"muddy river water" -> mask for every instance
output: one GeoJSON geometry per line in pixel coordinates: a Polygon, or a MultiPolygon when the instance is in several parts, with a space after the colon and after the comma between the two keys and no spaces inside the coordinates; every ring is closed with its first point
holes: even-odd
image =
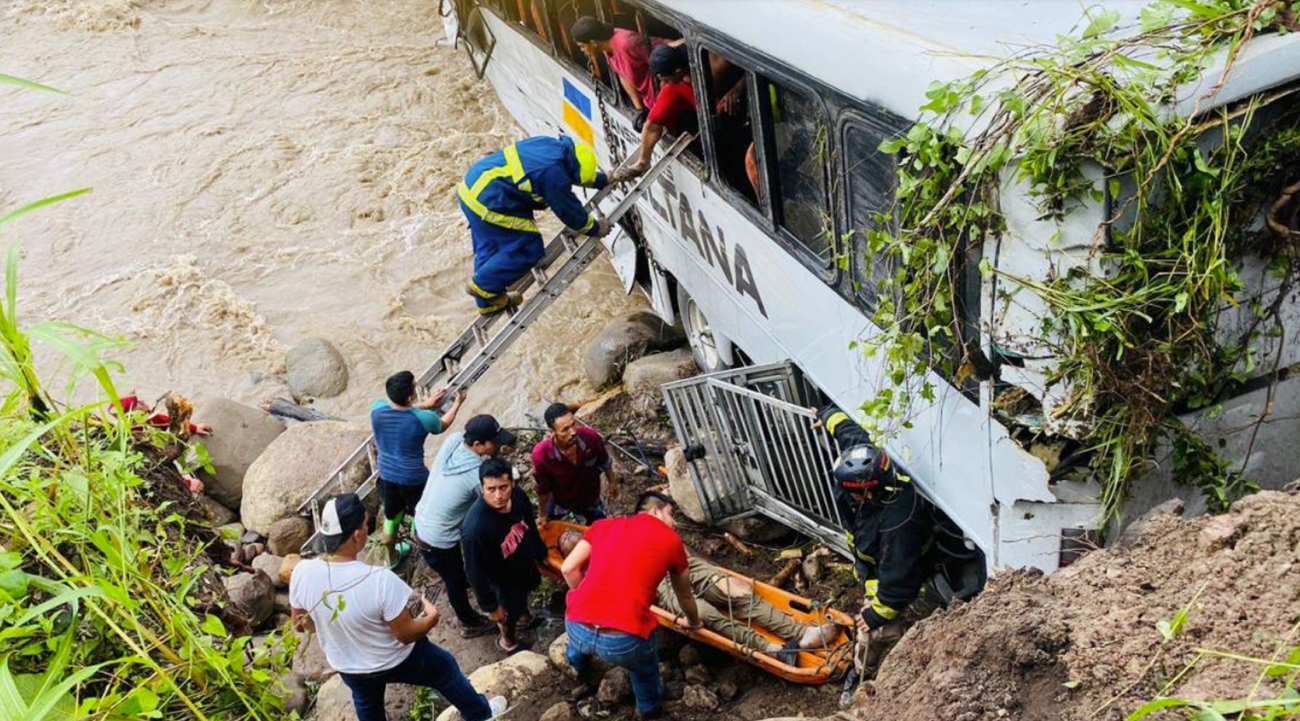
{"type": "MultiPolygon", "coordinates": [[[[352,378],[345,394],[316,402],[326,412],[359,419],[389,373],[406,367],[420,372],[473,316],[472,302],[463,290],[472,260],[466,227],[454,198],[454,187],[472,161],[522,135],[485,82],[475,80],[465,57],[442,41],[436,1],[414,0],[8,0],[0,3],[0,71],[58,87],[66,96],[0,86],[0,212],[58,192],[89,186],[94,192],[22,218],[0,230],[0,243],[22,246],[20,312],[24,320],[62,319],[130,339],[122,384],[151,399],[168,390],[204,397],[243,397],[250,374],[282,371],[284,351],[308,337],[324,337],[341,349],[352,378]]],[[[594,265],[472,392],[468,412],[493,411],[512,423],[545,398],[582,396],[581,351],[607,319],[643,305],[641,298],[626,295],[607,262],[594,265]]]]}

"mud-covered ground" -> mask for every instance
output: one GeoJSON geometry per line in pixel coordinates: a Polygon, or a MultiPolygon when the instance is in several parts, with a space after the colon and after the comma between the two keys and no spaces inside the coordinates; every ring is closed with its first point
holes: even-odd
{"type": "MultiPolygon", "coordinates": [[[[854,715],[863,720],[1036,721],[1043,719],[1120,721],[1156,695],[1202,700],[1268,698],[1279,690],[1279,678],[1263,673],[1270,661],[1281,660],[1296,647],[1300,616],[1300,497],[1294,493],[1264,492],[1240,500],[1227,515],[1183,520],[1168,504],[1131,529],[1115,547],[1094,552],[1050,577],[1030,572],[1003,573],[971,604],[935,615],[915,626],[883,664],[871,698],[864,698],[854,715]]],[[[1186,712],[1171,709],[1147,718],[1184,720],[1186,712]]]]}

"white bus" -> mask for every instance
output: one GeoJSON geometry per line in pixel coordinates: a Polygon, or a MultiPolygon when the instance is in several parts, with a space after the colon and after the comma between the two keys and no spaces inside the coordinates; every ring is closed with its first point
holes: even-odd
{"type": "MultiPolygon", "coordinates": [[[[845,410],[856,409],[883,386],[881,366],[854,346],[873,335],[873,269],[861,231],[894,197],[893,159],[877,150],[881,141],[907,131],[932,82],[960,79],[1016,48],[1049,43],[1079,23],[1079,3],[911,0],[442,0],[447,38],[467,47],[473,65],[528,134],[568,134],[595,146],[606,166],[629,156],[639,144],[631,106],[601,58],[597,74],[568,34],[576,17],[591,16],[649,37],[686,40],[699,112],[700,142],[683,155],[640,203],[629,231],[613,242],[612,257],[624,281],[642,285],[659,315],[682,323],[705,372],[781,363],[845,410]],[[743,82],[751,101],[736,114],[713,113],[720,91],[743,82]],[[755,187],[744,169],[752,145],[760,179],[755,187]]],[[[1049,417],[1054,400],[1031,348],[1020,348],[1031,360],[1004,364],[993,381],[932,379],[940,392],[887,447],[935,504],[983,551],[989,567],[1035,567],[1051,572],[1097,527],[1100,508],[1096,483],[1065,479],[1015,438],[993,404],[998,387],[1017,386],[1036,396],[1049,417]]],[[[1060,228],[1038,219],[1013,190],[1002,198],[1009,225],[1007,237],[971,251],[962,314],[986,350],[1016,347],[1014,339],[1040,321],[1037,308],[993,303],[996,281],[980,277],[979,257],[1023,276],[1069,265],[1070,249],[1091,243],[1103,208],[1076,213],[1060,228]]],[[[1300,78],[1300,38],[1271,38],[1248,47],[1211,103],[1223,104],[1300,78]]],[[[825,488],[766,489],[766,512],[831,540],[836,520],[825,488]]],[[[1291,482],[1300,466],[1300,444],[1269,442],[1300,431],[1293,421],[1266,424],[1245,469],[1264,484],[1291,482]]],[[[1261,413],[1264,383],[1247,384],[1223,414],[1237,423],[1261,413]]],[[[1220,418],[1199,420],[1202,430],[1225,439],[1225,453],[1244,452],[1246,441],[1220,418]]],[[[736,507],[725,489],[704,488],[715,517],[755,510],[736,507]]],[[[1300,410],[1294,390],[1284,380],[1272,411],[1294,418],[1300,410]]],[[[825,470],[792,450],[777,470],[825,470]]],[[[1293,340],[1278,356],[1278,370],[1297,362],[1293,340]]],[[[741,372],[720,379],[753,386],[763,382],[741,372]]],[[[807,401],[796,389],[776,411],[807,401]]],[[[1169,493],[1172,485],[1154,482],[1151,501],[1169,493]]],[[[1133,18],[1140,4],[1118,3],[1133,18]]],[[[773,407],[757,414],[774,421],[773,407]]]]}

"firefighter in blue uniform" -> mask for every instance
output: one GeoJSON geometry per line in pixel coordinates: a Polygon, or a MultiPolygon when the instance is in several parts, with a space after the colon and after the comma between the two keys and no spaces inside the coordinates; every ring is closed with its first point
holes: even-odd
{"type": "Polygon", "coordinates": [[[474,274],[468,288],[482,314],[487,315],[503,311],[520,303],[520,297],[506,292],[509,286],[524,275],[544,257],[544,242],[534,219],[534,212],[549,207],[567,227],[586,236],[602,237],[610,232],[609,222],[588,212],[573,191],[574,184],[599,190],[608,183],[607,175],[599,169],[594,149],[567,137],[536,136],[522,140],[483,158],[473,165],[457,189],[463,212],[468,220],[473,241],[474,274]]]}
{"type": "Polygon", "coordinates": [[[862,636],[870,636],[891,623],[920,593],[930,574],[931,564],[929,553],[932,544],[933,514],[929,503],[919,495],[910,479],[900,474],[885,451],[875,446],[866,432],[844,412],[832,405],[818,413],[822,424],[835,439],[841,451],[833,471],[836,481],[834,495],[855,558],[855,575],[864,585],[864,605],[857,625],[862,636]]]}

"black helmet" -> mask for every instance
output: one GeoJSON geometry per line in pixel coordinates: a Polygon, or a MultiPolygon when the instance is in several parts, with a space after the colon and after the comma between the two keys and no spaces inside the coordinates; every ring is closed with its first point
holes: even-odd
{"type": "Polygon", "coordinates": [[[855,493],[864,493],[881,484],[892,471],[892,463],[885,451],[869,444],[861,444],[845,450],[836,460],[833,473],[837,482],[844,490],[855,493]]]}

